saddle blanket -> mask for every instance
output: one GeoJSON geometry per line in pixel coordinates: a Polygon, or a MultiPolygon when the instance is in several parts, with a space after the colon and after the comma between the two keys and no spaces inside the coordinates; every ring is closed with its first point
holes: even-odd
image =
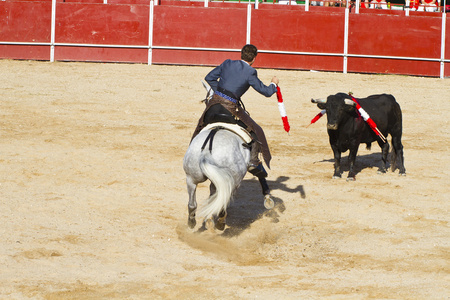
{"type": "Polygon", "coordinates": [[[242,127],[236,124],[225,123],[221,122],[217,122],[215,123],[211,123],[204,127],[201,131],[203,131],[213,129],[219,127],[223,127],[223,128],[233,132],[242,138],[246,143],[250,143],[252,140],[251,134],[246,130],[242,127]]]}

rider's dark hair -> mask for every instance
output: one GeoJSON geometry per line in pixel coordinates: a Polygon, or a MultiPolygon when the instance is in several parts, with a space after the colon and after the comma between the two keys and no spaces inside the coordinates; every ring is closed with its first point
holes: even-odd
{"type": "Polygon", "coordinates": [[[254,45],[250,44],[248,44],[244,46],[241,51],[241,59],[247,62],[251,62],[257,55],[257,49],[254,45]]]}

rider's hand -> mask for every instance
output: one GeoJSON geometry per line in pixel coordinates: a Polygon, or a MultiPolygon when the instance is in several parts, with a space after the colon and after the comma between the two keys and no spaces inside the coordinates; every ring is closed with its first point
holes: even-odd
{"type": "Polygon", "coordinates": [[[279,81],[279,79],[275,76],[274,75],[271,81],[272,82],[276,84],[278,87],[279,81]]]}

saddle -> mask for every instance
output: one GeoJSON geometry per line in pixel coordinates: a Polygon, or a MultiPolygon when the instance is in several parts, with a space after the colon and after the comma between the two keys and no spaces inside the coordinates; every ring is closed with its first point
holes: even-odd
{"type": "Polygon", "coordinates": [[[214,123],[211,123],[205,126],[201,131],[201,132],[206,130],[215,129],[225,129],[230,131],[242,138],[245,143],[250,144],[252,141],[252,137],[250,133],[245,129],[239,125],[237,124],[233,124],[222,122],[218,122],[214,123]]]}
{"type": "Polygon", "coordinates": [[[204,121],[209,124],[212,123],[221,123],[219,122],[225,123],[236,124],[236,120],[234,116],[232,114],[228,113],[227,113],[216,112],[211,115],[207,115],[205,119],[208,119],[204,121]]]}

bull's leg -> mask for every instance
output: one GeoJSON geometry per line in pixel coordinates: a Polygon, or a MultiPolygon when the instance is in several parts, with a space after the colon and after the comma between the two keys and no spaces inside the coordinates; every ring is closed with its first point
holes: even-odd
{"type": "MultiPolygon", "coordinates": [[[[396,158],[393,163],[393,164],[398,163],[399,169],[399,174],[402,175],[406,175],[406,171],[404,165],[403,146],[401,142],[401,137],[396,136],[394,137],[393,135],[392,142],[396,158]]],[[[393,171],[395,167],[395,165],[394,164],[392,167],[393,171]]]]}
{"type": "Polygon", "coordinates": [[[187,188],[189,196],[188,211],[189,216],[188,217],[188,225],[191,229],[195,227],[196,223],[196,218],[195,220],[197,207],[196,196],[196,192],[197,184],[194,183],[191,177],[188,176],[186,180],[187,184],[187,188]]]}
{"type": "Polygon", "coordinates": [[[357,151],[358,151],[358,147],[353,147],[355,148],[350,149],[349,156],[349,171],[347,179],[347,181],[354,181],[356,173],[355,175],[354,167],[356,159],[357,151]]]}
{"type": "Polygon", "coordinates": [[[332,148],[334,155],[334,173],[332,179],[341,178],[341,167],[340,163],[341,157],[341,153],[337,147],[338,146],[332,146],[332,148]]]}
{"type": "Polygon", "coordinates": [[[389,143],[383,143],[382,141],[378,141],[378,143],[380,146],[382,150],[382,163],[380,168],[378,172],[379,173],[386,173],[387,157],[388,157],[389,149],[389,143]]]}

